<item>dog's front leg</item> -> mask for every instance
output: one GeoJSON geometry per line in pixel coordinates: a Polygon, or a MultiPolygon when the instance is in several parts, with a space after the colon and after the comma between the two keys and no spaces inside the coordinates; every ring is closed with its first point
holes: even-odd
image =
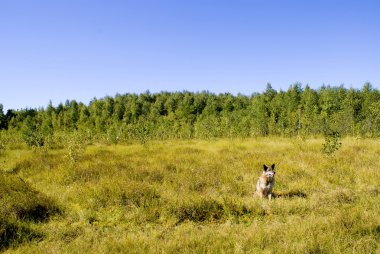
{"type": "Polygon", "coordinates": [[[268,199],[271,200],[272,198],[272,193],[269,193],[268,195],[268,199]]]}

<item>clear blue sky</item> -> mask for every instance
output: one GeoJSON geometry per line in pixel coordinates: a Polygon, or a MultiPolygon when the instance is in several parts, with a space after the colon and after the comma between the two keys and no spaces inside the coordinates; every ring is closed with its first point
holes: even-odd
{"type": "Polygon", "coordinates": [[[32,0],[0,0],[0,101],[5,109],[46,106],[51,99],[54,106],[70,98],[87,103],[93,98],[148,90],[152,92],[189,90],[194,91],[208,90],[212,92],[227,92],[249,94],[263,91],[268,81],[274,88],[286,90],[291,83],[300,82],[317,89],[323,84],[359,88],[368,80],[377,89],[380,85],[380,0],[320,0],[316,1],[302,0],[229,0],[119,0],[32,0]]]}

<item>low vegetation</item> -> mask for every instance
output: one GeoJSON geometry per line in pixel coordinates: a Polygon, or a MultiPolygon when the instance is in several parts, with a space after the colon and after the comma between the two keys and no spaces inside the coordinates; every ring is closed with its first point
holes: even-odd
{"type": "Polygon", "coordinates": [[[191,140],[134,142],[112,145],[94,143],[86,145],[73,135],[62,142],[52,142],[49,149],[31,149],[22,144],[7,141],[0,155],[0,251],[7,253],[204,253],[375,253],[380,250],[380,168],[380,142],[374,139],[339,138],[337,146],[334,140],[304,138],[300,139],[276,138],[191,140]],[[256,181],[265,163],[276,163],[277,170],[274,201],[262,200],[254,196],[256,181]],[[333,156],[327,156],[323,149],[328,143],[333,149],[333,156]]]}
{"type": "Polygon", "coordinates": [[[43,235],[36,230],[35,230],[26,222],[46,222],[53,214],[58,214],[60,210],[55,203],[44,195],[35,190],[21,178],[9,173],[0,172],[0,198],[1,202],[0,211],[0,250],[12,246],[16,246],[26,241],[36,239],[40,239],[43,235]]]}

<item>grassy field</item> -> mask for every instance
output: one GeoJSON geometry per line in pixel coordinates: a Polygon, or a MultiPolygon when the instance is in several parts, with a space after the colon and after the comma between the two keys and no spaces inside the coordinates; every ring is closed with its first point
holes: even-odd
{"type": "Polygon", "coordinates": [[[76,161],[69,161],[70,150],[62,149],[34,152],[21,146],[6,150],[0,157],[0,196],[0,251],[14,253],[380,253],[380,141],[364,139],[342,139],[343,146],[332,156],[326,156],[321,151],[323,139],[302,140],[279,138],[260,138],[243,140],[179,141],[150,142],[145,145],[136,144],[114,145],[89,145],[76,161]],[[262,165],[276,163],[277,170],[274,200],[261,200],[254,195],[256,181],[262,170],[262,165]]]}

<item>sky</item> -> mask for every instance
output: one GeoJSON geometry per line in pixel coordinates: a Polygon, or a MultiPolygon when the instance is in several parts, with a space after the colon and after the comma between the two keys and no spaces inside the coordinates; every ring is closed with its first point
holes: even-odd
{"type": "Polygon", "coordinates": [[[268,82],[277,90],[287,90],[290,85],[298,82],[316,88],[326,85],[361,88],[365,82],[370,82],[374,88],[380,88],[380,0],[320,0],[316,1],[302,0],[108,0],[0,0],[0,104],[4,105],[4,110],[13,109],[46,107],[51,100],[54,105],[73,99],[87,104],[91,99],[118,94],[169,91],[208,91],[216,93],[250,94],[264,91],[268,82]]]}

